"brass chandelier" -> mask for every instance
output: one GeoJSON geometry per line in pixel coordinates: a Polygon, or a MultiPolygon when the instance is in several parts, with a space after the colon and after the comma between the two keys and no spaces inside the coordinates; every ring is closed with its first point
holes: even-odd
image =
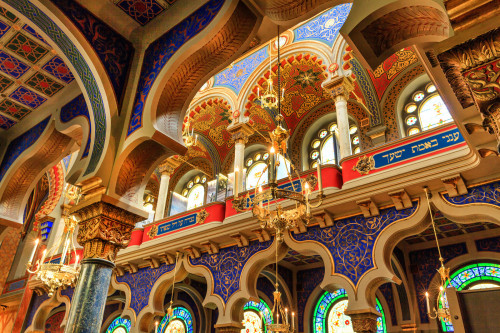
{"type": "MultiPolygon", "coordinates": [[[[259,184],[263,174],[269,173],[268,188],[264,189],[260,186],[256,187],[252,197],[248,191],[246,196],[239,197],[237,191],[233,203],[233,207],[238,213],[251,210],[254,216],[260,221],[261,227],[275,229],[277,241],[281,242],[285,231],[295,228],[302,221],[307,225],[312,218],[311,209],[320,206],[324,198],[322,186],[320,163],[316,164],[318,176],[310,175],[303,180],[287,155],[287,149],[290,132],[284,128],[284,119],[281,113],[281,95],[276,95],[272,87],[272,78],[269,79],[268,89],[272,89],[268,92],[273,95],[277,102],[278,114],[275,118],[278,126],[270,133],[270,140],[271,144],[269,161],[259,178],[257,184],[259,184]],[[281,162],[284,162],[287,175],[292,189],[279,188],[277,182],[276,175],[281,162]],[[319,186],[319,192],[315,198],[311,198],[311,193],[317,183],[319,186]],[[275,200],[288,199],[293,203],[286,206],[275,200]],[[292,178],[294,173],[300,182],[300,189],[292,178]]],[[[278,42],[278,91],[280,91],[280,46],[278,42]]],[[[278,41],[279,39],[279,27],[278,29],[278,41]]]]}
{"type": "Polygon", "coordinates": [[[29,260],[27,264],[27,271],[32,274],[36,274],[33,279],[40,281],[47,290],[49,296],[53,296],[57,289],[63,287],[74,286],[80,271],[79,257],[76,253],[76,249],[73,241],[75,229],[78,222],[75,217],[69,215],[69,208],[77,204],[80,196],[80,188],[67,184],[65,191],[65,201],[68,200],[68,204],[63,204],[63,212],[62,217],[64,221],[64,228],[63,235],[59,238],[58,242],[49,249],[44,249],[41,258],[32,266],[33,260],[39,244],[39,239],[37,239],[29,260]],[[60,260],[57,262],[55,256],[61,252],[60,260]],[[72,256],[76,259],[73,264],[69,263],[72,256]],[[48,263],[44,262],[48,257],[48,263]]]}
{"type": "Polygon", "coordinates": [[[444,260],[442,256],[437,235],[436,228],[433,215],[430,204],[429,198],[431,194],[428,188],[426,186],[424,190],[426,194],[426,198],[431,218],[431,221],[438,251],[440,264],[438,271],[440,278],[439,292],[436,299],[436,307],[433,307],[432,312],[430,308],[429,298],[429,294],[427,291],[425,292],[426,302],[426,307],[429,318],[434,319],[438,318],[441,320],[451,321],[451,316],[450,311],[448,307],[445,303],[445,288],[450,279],[449,275],[450,269],[444,266],[444,260]]]}
{"type": "Polygon", "coordinates": [[[191,121],[189,117],[182,131],[182,135],[184,143],[188,148],[197,144],[198,135],[194,133],[194,127],[195,126],[191,127],[191,121]]]}

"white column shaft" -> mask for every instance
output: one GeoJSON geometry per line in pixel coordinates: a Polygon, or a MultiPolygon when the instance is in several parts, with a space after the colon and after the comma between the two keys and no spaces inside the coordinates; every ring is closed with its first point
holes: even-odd
{"type": "Polygon", "coordinates": [[[340,158],[344,158],[351,155],[351,149],[349,129],[349,123],[347,107],[347,101],[343,95],[336,96],[335,102],[337,118],[337,123],[339,135],[340,158]]]}
{"type": "MultiPolygon", "coordinates": [[[[242,192],[244,191],[243,186],[243,179],[244,159],[245,143],[241,142],[238,139],[235,143],[235,153],[234,166],[234,170],[238,170],[237,175],[237,179],[235,173],[235,180],[238,184],[237,189],[238,187],[238,192],[242,192]]],[[[234,184],[234,188],[236,188],[236,184],[234,184]]]]}
{"type": "Polygon", "coordinates": [[[157,204],[155,214],[155,216],[154,221],[159,220],[164,218],[166,203],[167,198],[168,194],[168,189],[170,177],[170,175],[166,173],[162,173],[160,181],[160,185],[157,204]]]}

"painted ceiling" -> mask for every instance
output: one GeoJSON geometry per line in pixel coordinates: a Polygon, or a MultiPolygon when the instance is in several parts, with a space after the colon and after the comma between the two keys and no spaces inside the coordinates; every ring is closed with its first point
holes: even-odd
{"type": "Polygon", "coordinates": [[[75,79],[63,61],[41,36],[28,25],[4,8],[0,6],[0,129],[7,130],[38,109],[49,99],[59,95],[62,90],[75,79]]]}
{"type": "Polygon", "coordinates": [[[116,5],[129,16],[142,26],[146,25],[148,23],[162,13],[170,8],[177,0],[113,0],[116,5]]]}

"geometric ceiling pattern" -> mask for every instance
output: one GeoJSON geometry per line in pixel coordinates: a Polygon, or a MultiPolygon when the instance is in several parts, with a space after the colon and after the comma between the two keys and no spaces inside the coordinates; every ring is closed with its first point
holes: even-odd
{"type": "MultiPolygon", "coordinates": [[[[491,223],[483,222],[468,224],[461,224],[452,222],[443,216],[440,212],[436,212],[434,218],[436,226],[436,232],[439,239],[448,238],[471,233],[499,228],[499,226],[491,223]]],[[[405,241],[409,244],[415,244],[435,240],[433,228],[431,224],[427,229],[420,233],[406,238],[405,241]]]]}
{"type": "Polygon", "coordinates": [[[40,35],[28,25],[24,23],[12,13],[0,6],[0,128],[6,131],[28,115],[35,111],[49,99],[59,94],[74,78],[71,72],[64,62],[40,35]]]}
{"type": "Polygon", "coordinates": [[[175,3],[176,0],[112,0],[116,5],[129,16],[141,25],[144,26],[175,3]]]}

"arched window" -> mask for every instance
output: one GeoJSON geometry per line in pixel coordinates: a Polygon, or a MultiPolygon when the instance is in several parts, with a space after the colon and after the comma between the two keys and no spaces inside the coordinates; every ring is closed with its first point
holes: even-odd
{"type": "Polygon", "coordinates": [[[207,176],[203,174],[198,174],[191,178],[186,184],[184,188],[181,193],[187,200],[187,211],[204,205],[205,201],[206,186],[207,176]]]}
{"type": "Polygon", "coordinates": [[[268,183],[268,178],[267,161],[269,157],[269,153],[265,151],[260,151],[253,153],[245,159],[246,174],[246,189],[249,190],[268,183]]]}
{"type": "MultiPolygon", "coordinates": [[[[500,265],[492,263],[475,263],[466,266],[458,270],[451,274],[449,284],[457,289],[457,291],[464,290],[479,289],[500,287],[500,265]]],[[[447,320],[440,321],[444,332],[452,332],[454,331],[452,323],[447,320]]],[[[445,294],[443,298],[446,307],[448,306],[446,296],[445,294]]],[[[440,301],[439,308],[443,306],[440,301]]],[[[449,287],[448,282],[444,287],[449,287]]]]}
{"type": "Polygon", "coordinates": [[[404,124],[405,131],[408,136],[430,129],[453,120],[446,106],[440,96],[436,91],[436,87],[431,83],[425,85],[425,89],[415,91],[412,95],[411,98],[405,106],[403,111],[402,117],[404,124]]]}
{"type": "MultiPolygon", "coordinates": [[[[315,136],[311,140],[308,151],[309,157],[309,166],[311,169],[316,168],[318,157],[322,164],[336,164],[340,160],[338,144],[338,135],[337,124],[333,122],[320,127],[315,136]]],[[[359,153],[360,149],[359,145],[360,141],[358,129],[357,125],[351,120],[349,120],[349,131],[351,147],[351,151],[355,154],[359,153]]]]}
{"type": "Polygon", "coordinates": [[[271,310],[267,304],[261,299],[259,303],[251,301],[245,304],[243,309],[244,313],[244,319],[242,323],[244,327],[241,331],[241,333],[254,333],[267,332],[267,325],[272,324],[273,320],[271,314],[271,310]]]}
{"type": "Polygon", "coordinates": [[[193,319],[191,314],[185,307],[179,306],[174,308],[172,316],[167,315],[163,317],[158,328],[158,333],[193,333],[193,319]]]}
{"type": "MultiPolygon", "coordinates": [[[[353,332],[352,323],[350,317],[344,314],[345,310],[347,309],[348,303],[347,295],[345,289],[339,289],[332,293],[326,292],[320,297],[316,305],[313,316],[313,332],[336,333],[347,333],[353,332]]],[[[382,307],[378,299],[376,299],[376,310],[383,315],[377,319],[377,333],[386,333],[385,315],[382,307]]]]}
{"type": "Polygon", "coordinates": [[[105,333],[128,333],[130,330],[131,326],[131,322],[129,319],[125,319],[120,317],[117,317],[108,327],[108,328],[105,333]]]}

